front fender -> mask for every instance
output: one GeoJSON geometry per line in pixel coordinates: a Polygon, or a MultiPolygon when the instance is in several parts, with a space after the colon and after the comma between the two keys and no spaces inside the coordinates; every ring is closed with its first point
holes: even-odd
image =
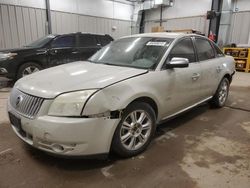
{"type": "Polygon", "coordinates": [[[158,107],[159,105],[160,107],[160,103],[156,97],[156,92],[153,88],[149,88],[143,84],[136,84],[131,83],[131,80],[125,80],[127,81],[120,82],[103,89],[94,94],[88,101],[85,106],[83,110],[83,115],[87,116],[90,115],[103,113],[109,111],[113,111],[125,109],[131,102],[138,98],[143,97],[148,97],[155,101],[158,107]]]}

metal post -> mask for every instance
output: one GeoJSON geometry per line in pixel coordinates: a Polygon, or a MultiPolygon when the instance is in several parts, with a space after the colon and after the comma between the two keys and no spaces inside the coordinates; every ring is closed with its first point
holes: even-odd
{"type": "MultiPolygon", "coordinates": [[[[208,35],[209,34],[211,33],[216,35],[216,37],[215,41],[217,42],[217,39],[219,31],[220,21],[221,15],[217,15],[215,18],[210,20],[209,29],[208,35]]],[[[222,9],[222,6],[223,0],[212,0],[212,5],[211,10],[213,10],[218,13],[218,12],[220,13],[222,9]]]]}
{"type": "Polygon", "coordinates": [[[46,4],[46,12],[47,24],[47,28],[48,34],[51,34],[52,33],[51,20],[51,15],[50,4],[50,0],[45,0],[46,4]]]}
{"type": "Polygon", "coordinates": [[[161,4],[160,9],[160,26],[162,26],[162,18],[163,6],[161,4]]]}

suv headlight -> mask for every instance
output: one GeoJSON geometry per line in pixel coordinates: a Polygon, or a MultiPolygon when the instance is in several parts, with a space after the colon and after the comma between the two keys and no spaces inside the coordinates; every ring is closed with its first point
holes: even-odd
{"type": "Polygon", "coordinates": [[[2,60],[13,59],[14,57],[15,55],[16,57],[17,53],[0,53],[0,62],[2,60]]]}
{"type": "Polygon", "coordinates": [[[81,116],[81,113],[84,105],[87,100],[93,93],[97,91],[98,90],[86,90],[82,91],[73,92],[62,94],[55,98],[51,105],[49,109],[48,115],[55,116],[81,116]]]}

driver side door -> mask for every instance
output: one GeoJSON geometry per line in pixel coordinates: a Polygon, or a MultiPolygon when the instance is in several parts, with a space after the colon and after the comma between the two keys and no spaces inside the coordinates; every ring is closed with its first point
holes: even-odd
{"type": "Polygon", "coordinates": [[[76,36],[74,35],[62,35],[64,36],[60,36],[52,41],[51,46],[49,50],[49,67],[55,66],[71,62],[76,61],[77,61],[77,53],[74,53],[77,51],[76,46],[76,36]]]}
{"type": "Polygon", "coordinates": [[[182,39],[174,45],[167,58],[166,63],[170,62],[172,58],[176,57],[177,58],[185,58],[189,60],[189,66],[184,68],[169,68],[163,71],[161,71],[161,75],[165,83],[164,85],[166,98],[165,103],[166,108],[164,108],[165,119],[166,118],[187,108],[202,100],[202,96],[200,91],[201,83],[200,77],[201,75],[201,68],[200,64],[197,60],[192,39],[189,37],[185,37],[187,38],[182,39]]]}

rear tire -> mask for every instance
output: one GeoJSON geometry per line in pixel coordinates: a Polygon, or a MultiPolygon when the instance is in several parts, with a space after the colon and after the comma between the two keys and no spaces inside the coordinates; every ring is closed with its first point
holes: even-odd
{"type": "Polygon", "coordinates": [[[220,83],[218,88],[215,94],[210,102],[211,106],[216,108],[220,108],[224,106],[227,100],[229,91],[229,80],[227,78],[223,78],[220,83]]]}
{"type": "Polygon", "coordinates": [[[39,64],[31,62],[30,63],[26,63],[20,66],[17,73],[17,80],[25,76],[32,74],[32,73],[40,71],[42,68],[39,64]]]}
{"type": "Polygon", "coordinates": [[[156,116],[154,111],[150,105],[146,103],[140,102],[134,102],[126,108],[122,116],[122,118],[114,134],[111,149],[117,154],[122,157],[130,157],[138,154],[142,152],[147,148],[151,141],[154,135],[156,127],[156,116]]]}

